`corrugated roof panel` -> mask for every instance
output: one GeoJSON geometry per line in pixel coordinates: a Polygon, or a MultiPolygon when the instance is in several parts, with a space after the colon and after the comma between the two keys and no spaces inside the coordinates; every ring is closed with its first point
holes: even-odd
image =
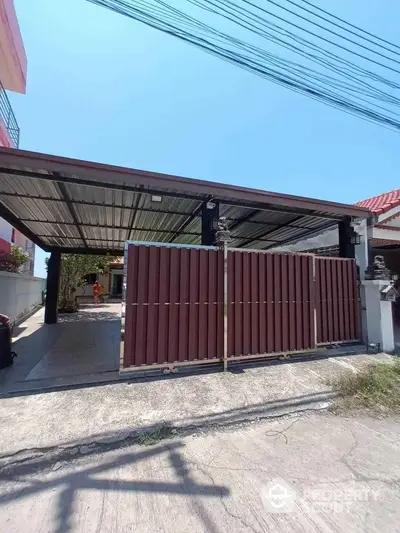
{"type": "Polygon", "coordinates": [[[294,221],[299,215],[294,214],[269,210],[261,210],[251,218],[252,221],[257,222],[263,222],[274,223],[277,225],[293,222],[294,225],[298,222],[294,221]]]}
{"type": "Polygon", "coordinates": [[[160,213],[151,213],[139,210],[135,218],[134,227],[140,229],[145,228],[149,229],[150,228],[168,230],[172,232],[177,231],[186,220],[188,215],[179,215],[160,213]]]}
{"type": "Polygon", "coordinates": [[[49,201],[33,199],[20,199],[12,197],[1,197],[1,202],[19,218],[22,220],[30,219],[50,221],[73,222],[73,219],[68,209],[66,204],[60,201],[49,201]]]}
{"type": "Polygon", "coordinates": [[[56,235],[65,238],[71,237],[74,238],[79,238],[81,241],[81,237],[77,227],[73,225],[57,224],[52,222],[46,223],[30,222],[26,223],[28,227],[38,235],[48,235],[46,236],[56,235]]]}
{"type": "Polygon", "coordinates": [[[196,217],[185,227],[184,232],[192,233],[196,233],[201,234],[201,219],[200,217],[196,217]]]}
{"type": "Polygon", "coordinates": [[[108,228],[98,228],[92,227],[82,226],[82,230],[84,235],[87,240],[96,240],[115,241],[122,242],[128,239],[128,230],[120,230],[108,228]]]}
{"type": "Polygon", "coordinates": [[[60,246],[65,247],[72,248],[81,247],[79,248],[85,247],[85,245],[83,241],[79,239],[73,239],[54,237],[46,237],[42,239],[45,243],[46,244],[50,246],[60,246]]]}
{"type": "Polygon", "coordinates": [[[176,244],[200,244],[201,242],[201,238],[200,236],[190,235],[181,235],[175,239],[174,242],[176,244]]]}
{"type": "Polygon", "coordinates": [[[129,227],[132,214],[131,210],[126,209],[119,207],[111,208],[113,207],[105,207],[81,205],[73,203],[78,220],[82,224],[89,224],[103,226],[120,226],[129,227]]]}
{"type": "Polygon", "coordinates": [[[255,211],[255,208],[250,208],[234,206],[229,205],[221,203],[219,211],[221,216],[225,216],[228,220],[233,219],[237,219],[242,218],[249,215],[255,211]]]}
{"type": "Polygon", "coordinates": [[[260,236],[274,230],[277,226],[264,225],[258,224],[254,224],[251,222],[245,222],[236,227],[230,234],[234,237],[246,237],[250,238],[254,236],[260,236]]]}
{"type": "Polygon", "coordinates": [[[71,200],[79,202],[80,201],[88,202],[96,204],[110,204],[121,207],[122,206],[126,206],[130,207],[136,205],[136,202],[141,195],[130,191],[114,190],[105,188],[93,187],[68,183],[66,186],[67,191],[71,200]]]}
{"type": "Polygon", "coordinates": [[[284,227],[273,231],[269,233],[267,238],[273,241],[280,241],[285,240],[292,237],[294,238],[298,235],[302,235],[304,232],[304,230],[297,228],[288,227],[284,227]]]}
{"type": "Polygon", "coordinates": [[[60,191],[57,183],[55,182],[33,179],[26,177],[21,177],[13,175],[7,175],[1,172],[0,177],[0,192],[14,193],[33,196],[52,197],[56,199],[61,197],[60,191]]]}

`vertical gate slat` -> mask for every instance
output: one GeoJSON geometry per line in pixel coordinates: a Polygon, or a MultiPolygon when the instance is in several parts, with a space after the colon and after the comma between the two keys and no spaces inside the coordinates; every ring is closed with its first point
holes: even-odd
{"type": "Polygon", "coordinates": [[[189,252],[190,264],[189,277],[190,281],[189,288],[189,312],[188,351],[188,360],[192,361],[197,359],[198,312],[196,303],[198,300],[198,250],[190,249],[189,252]]]}
{"type": "Polygon", "coordinates": [[[320,274],[321,266],[321,262],[316,259],[315,262],[315,294],[316,302],[315,302],[318,320],[317,321],[317,342],[320,342],[320,340],[323,336],[323,327],[322,312],[323,304],[321,296],[321,272],[320,274]]]}
{"type": "Polygon", "coordinates": [[[294,307],[295,331],[295,349],[301,349],[303,345],[303,337],[302,333],[305,325],[304,323],[304,319],[301,308],[302,296],[301,271],[301,262],[302,256],[298,255],[295,255],[294,258],[295,265],[294,266],[295,271],[294,280],[294,295],[295,303],[294,307]]]}
{"type": "Polygon", "coordinates": [[[270,254],[259,254],[259,275],[258,298],[260,303],[259,306],[259,329],[258,333],[259,345],[259,352],[262,354],[267,352],[268,340],[271,333],[271,324],[268,320],[268,306],[266,302],[266,287],[268,287],[268,261],[270,257],[270,254]]]}
{"type": "Polygon", "coordinates": [[[148,275],[148,259],[149,247],[144,247],[139,249],[138,264],[138,279],[137,302],[138,303],[136,337],[135,348],[136,357],[139,365],[141,364],[145,364],[146,346],[147,313],[147,306],[142,304],[147,303],[148,275]]]}
{"type": "Polygon", "coordinates": [[[332,341],[334,336],[333,315],[333,311],[332,280],[332,271],[331,269],[332,265],[331,261],[326,260],[326,283],[327,301],[328,323],[328,333],[325,342],[332,341]]]}
{"type": "Polygon", "coordinates": [[[310,299],[309,290],[309,260],[308,256],[301,256],[301,272],[302,294],[303,292],[302,301],[302,306],[303,328],[303,346],[308,347],[310,346],[310,319],[308,318],[309,312],[309,297],[310,299]]]}
{"type": "Polygon", "coordinates": [[[199,250],[199,290],[198,313],[198,359],[202,360],[207,358],[206,346],[207,336],[207,316],[206,318],[207,308],[206,299],[208,281],[207,262],[207,256],[209,252],[203,250],[199,250]]]}
{"type": "Polygon", "coordinates": [[[207,299],[209,303],[208,313],[207,340],[207,348],[208,358],[217,358],[217,341],[218,343],[217,335],[220,335],[216,328],[217,316],[217,303],[218,299],[217,286],[217,273],[216,269],[217,265],[216,258],[217,260],[217,254],[214,252],[208,254],[208,277],[209,281],[208,286],[208,294],[207,299]]]}
{"type": "Polygon", "coordinates": [[[179,314],[178,305],[180,300],[179,295],[180,254],[180,248],[169,248],[170,262],[170,267],[168,289],[169,287],[168,310],[168,324],[169,322],[168,333],[167,358],[168,362],[172,363],[178,360],[178,330],[179,320],[178,322],[179,314]]]}
{"type": "MultiPolygon", "coordinates": [[[[264,322],[264,329],[262,333],[266,334],[266,347],[265,351],[268,353],[274,353],[275,323],[275,314],[276,308],[273,303],[274,299],[274,268],[273,255],[269,253],[264,256],[266,281],[264,287],[265,287],[262,296],[263,300],[266,301],[266,316],[264,322]]],[[[265,303],[264,308],[265,310],[265,303]]]]}
{"type": "Polygon", "coordinates": [[[250,302],[251,300],[250,309],[251,312],[250,317],[250,329],[251,333],[250,346],[251,354],[260,354],[260,348],[258,340],[259,322],[259,313],[260,309],[257,296],[258,292],[259,278],[259,254],[254,253],[250,253],[250,266],[251,270],[250,277],[250,302]]]}
{"type": "Polygon", "coordinates": [[[242,270],[243,298],[242,312],[243,326],[243,355],[248,355],[251,353],[250,342],[250,303],[249,305],[250,297],[250,281],[249,277],[250,273],[250,252],[243,252],[241,255],[243,263],[242,270]]]}
{"type": "Polygon", "coordinates": [[[332,263],[332,278],[331,285],[332,283],[333,306],[334,332],[334,336],[332,340],[336,341],[340,338],[339,329],[339,311],[338,288],[338,260],[334,260],[332,263]]]}
{"type": "Polygon", "coordinates": [[[282,331],[281,327],[282,323],[282,302],[281,304],[282,296],[282,285],[281,281],[282,277],[282,255],[278,254],[274,254],[274,300],[273,307],[275,327],[274,336],[274,347],[273,352],[278,352],[282,350],[282,331]]]}
{"type": "Polygon", "coordinates": [[[338,298],[338,340],[343,339],[341,338],[346,338],[345,323],[344,293],[343,288],[344,281],[343,274],[343,268],[346,261],[342,260],[336,260],[337,268],[337,276],[338,298]]]}
{"type": "Polygon", "coordinates": [[[170,258],[169,253],[169,249],[163,248],[161,247],[159,251],[160,271],[158,290],[159,314],[157,352],[157,363],[162,363],[167,361],[167,355],[168,325],[168,295],[169,273],[169,262],[170,258]]]}
{"type": "Polygon", "coordinates": [[[239,355],[243,353],[243,322],[242,318],[243,314],[243,295],[242,272],[242,254],[232,252],[232,262],[234,270],[233,274],[234,276],[234,303],[235,311],[234,315],[235,317],[232,326],[235,330],[234,334],[235,338],[233,355],[239,355]]]}
{"type": "Polygon", "coordinates": [[[342,306],[343,310],[343,326],[342,337],[349,339],[351,334],[350,327],[350,310],[348,288],[348,283],[347,281],[349,269],[349,261],[341,261],[342,297],[343,302],[342,306]]]}
{"type": "MultiPolygon", "coordinates": [[[[355,305],[356,293],[354,285],[353,265],[348,263],[347,282],[349,293],[349,301],[351,304],[352,312],[350,313],[349,328],[349,333],[352,339],[357,338],[356,325],[356,314],[355,305]]],[[[355,264],[354,267],[355,269],[355,264]]]]}
{"type": "Polygon", "coordinates": [[[216,251],[217,273],[217,290],[218,296],[217,319],[217,325],[216,323],[217,332],[223,332],[217,335],[217,357],[222,360],[224,353],[224,338],[223,334],[224,328],[224,319],[223,321],[224,313],[224,263],[223,250],[216,251]]]}
{"type": "Polygon", "coordinates": [[[148,267],[149,273],[148,296],[147,323],[148,322],[146,337],[146,347],[145,362],[147,365],[152,364],[156,360],[155,339],[154,331],[157,331],[157,321],[156,301],[155,297],[156,293],[156,284],[159,274],[159,263],[157,260],[157,249],[154,247],[149,247],[149,260],[148,267]]]}
{"type": "Polygon", "coordinates": [[[127,263],[125,266],[126,270],[126,285],[125,320],[124,343],[124,347],[123,364],[125,368],[135,364],[134,350],[132,349],[133,345],[133,337],[135,329],[136,329],[134,309],[133,302],[134,304],[134,284],[133,280],[137,279],[135,268],[136,263],[135,259],[136,251],[133,247],[129,247],[125,256],[127,263]]]}
{"type": "Polygon", "coordinates": [[[326,271],[327,265],[327,261],[316,258],[316,260],[319,265],[319,269],[320,275],[319,279],[320,283],[319,291],[321,295],[321,311],[320,320],[322,324],[321,332],[322,331],[321,337],[318,340],[318,342],[325,342],[325,340],[329,338],[328,312],[327,291],[326,271]]]}
{"type": "Polygon", "coordinates": [[[282,330],[282,351],[287,351],[289,348],[289,327],[288,312],[289,308],[288,303],[288,273],[289,275],[288,266],[288,255],[284,253],[281,257],[282,265],[281,288],[281,300],[282,320],[281,324],[282,330]]]}
{"type": "Polygon", "coordinates": [[[309,311],[308,317],[309,319],[309,327],[308,329],[310,333],[309,344],[310,348],[316,346],[316,335],[315,312],[316,286],[314,279],[314,257],[307,256],[309,277],[308,278],[308,289],[309,311]]]}
{"type": "MultiPolygon", "coordinates": [[[[289,313],[288,320],[289,318],[289,350],[295,350],[297,346],[296,316],[296,291],[295,287],[296,265],[296,255],[288,255],[288,295],[289,303],[288,307],[289,313]]],[[[301,320],[301,317],[298,318],[301,320]]]]}
{"type": "Polygon", "coordinates": [[[359,285],[358,283],[357,266],[354,260],[352,263],[352,275],[354,291],[354,305],[353,305],[355,316],[355,334],[354,339],[361,340],[361,315],[360,298],[359,285]]]}
{"type": "Polygon", "coordinates": [[[179,288],[180,299],[178,325],[178,360],[181,362],[187,360],[188,354],[188,335],[189,323],[188,319],[189,313],[188,314],[189,308],[188,304],[189,300],[189,285],[190,281],[189,276],[189,257],[188,250],[184,248],[181,249],[180,269],[179,288]]]}

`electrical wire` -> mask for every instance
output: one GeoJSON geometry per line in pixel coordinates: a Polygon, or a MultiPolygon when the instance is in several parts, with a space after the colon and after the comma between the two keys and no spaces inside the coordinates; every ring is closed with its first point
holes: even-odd
{"type": "MultiPolygon", "coordinates": [[[[239,67],[269,80],[349,113],[400,131],[400,114],[393,109],[400,106],[400,101],[395,92],[400,88],[400,84],[396,81],[350,61],[278,24],[273,23],[259,13],[271,14],[284,23],[341,48],[341,46],[268,11],[248,0],[187,0],[185,4],[191,4],[207,16],[225,20],[240,27],[248,36],[247,40],[240,39],[231,32],[227,33],[196,16],[172,6],[168,0],[87,0],[91,3],[105,7],[184,41],[239,67]],[[252,36],[266,39],[304,59],[306,63],[279,56],[254,44],[252,36]]],[[[344,47],[346,51],[394,72],[400,73],[392,68],[344,47]]],[[[265,0],[277,7],[287,10],[272,0],[265,0]]],[[[292,0],[288,3],[310,12],[292,0]]],[[[352,40],[346,39],[350,43],[360,45],[352,40]]],[[[308,20],[299,14],[300,19],[308,20]]],[[[367,51],[374,51],[364,46],[367,51]]],[[[377,53],[387,59],[386,55],[377,53]]],[[[327,22],[331,22],[316,14],[327,22]]],[[[326,30],[321,24],[320,29],[326,30]]]]}

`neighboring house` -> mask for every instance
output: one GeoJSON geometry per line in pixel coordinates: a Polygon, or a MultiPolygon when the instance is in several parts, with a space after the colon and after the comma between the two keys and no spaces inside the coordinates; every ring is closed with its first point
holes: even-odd
{"type": "Polygon", "coordinates": [[[99,274],[93,273],[86,276],[86,282],[84,286],[79,288],[76,292],[76,297],[92,297],[92,285],[98,280],[103,289],[103,294],[108,295],[113,298],[122,298],[123,284],[123,275],[124,261],[123,257],[119,257],[109,264],[109,269],[107,274],[99,274]]]}
{"type": "MultiPolygon", "coordinates": [[[[374,224],[370,227],[366,228],[363,223],[354,223],[354,229],[359,233],[367,234],[373,255],[384,255],[386,266],[391,270],[393,274],[400,276],[400,188],[359,202],[355,205],[362,207],[366,207],[372,212],[375,217],[374,224]]],[[[337,228],[333,228],[322,233],[313,235],[308,238],[287,246],[279,248],[290,251],[301,251],[315,253],[322,255],[334,256],[338,255],[338,232],[337,228]]]]}
{"type": "MultiPolygon", "coordinates": [[[[7,94],[7,90],[19,93],[25,94],[26,90],[27,60],[16,14],[13,0],[1,0],[0,5],[0,146],[18,148],[20,131],[16,118],[7,94]]],[[[29,262],[21,268],[21,273],[28,275],[33,275],[35,254],[35,245],[11,225],[0,218],[0,251],[9,252],[12,244],[21,248],[29,255],[29,262]]]]}

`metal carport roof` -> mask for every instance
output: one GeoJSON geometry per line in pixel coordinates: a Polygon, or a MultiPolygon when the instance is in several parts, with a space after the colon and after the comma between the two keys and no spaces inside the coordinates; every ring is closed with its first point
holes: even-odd
{"type": "Polygon", "coordinates": [[[328,227],[347,217],[356,218],[370,216],[369,210],[360,207],[199,180],[113,166],[0,147],[0,215],[46,251],[107,253],[121,254],[126,240],[194,244],[201,243],[201,208],[205,201],[220,201],[220,216],[226,216],[233,237],[232,246],[264,249],[273,248],[301,238],[328,227]]]}

